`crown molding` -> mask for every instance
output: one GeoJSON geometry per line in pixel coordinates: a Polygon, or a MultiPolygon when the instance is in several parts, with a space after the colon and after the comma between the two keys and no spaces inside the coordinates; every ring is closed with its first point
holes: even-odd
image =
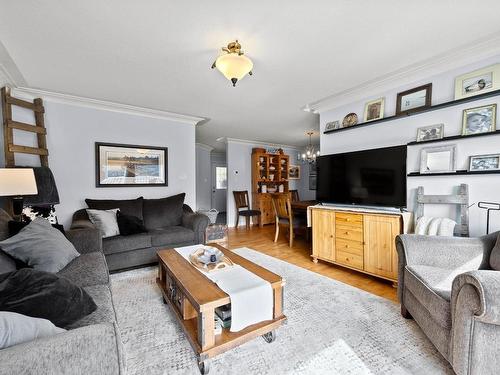
{"type": "Polygon", "coordinates": [[[365,98],[375,96],[396,87],[403,86],[411,82],[418,81],[424,76],[430,77],[495,56],[500,54],[500,33],[495,33],[473,42],[451,50],[376,78],[349,89],[333,94],[329,96],[305,105],[301,108],[307,112],[318,114],[354,102],[359,101],[365,98]]]}
{"type": "Polygon", "coordinates": [[[220,138],[216,141],[222,142],[228,144],[228,143],[247,144],[252,145],[269,147],[278,148],[287,148],[296,150],[300,150],[300,148],[296,146],[281,144],[266,142],[251,140],[240,139],[234,138],[222,137],[224,138],[220,138]]]}
{"type": "Polygon", "coordinates": [[[196,143],[196,147],[206,151],[208,152],[212,152],[214,149],[214,147],[201,143],[196,143]]]}
{"type": "Polygon", "coordinates": [[[9,73],[8,71],[3,64],[0,64],[0,86],[15,86],[14,81],[12,77],[9,73]]]}
{"type": "Polygon", "coordinates": [[[28,99],[41,98],[48,101],[73,105],[96,109],[104,110],[121,113],[179,122],[194,125],[206,120],[206,118],[193,116],[171,112],[136,106],[89,98],[54,92],[43,90],[24,87],[16,87],[12,89],[13,95],[20,98],[28,99]]]}

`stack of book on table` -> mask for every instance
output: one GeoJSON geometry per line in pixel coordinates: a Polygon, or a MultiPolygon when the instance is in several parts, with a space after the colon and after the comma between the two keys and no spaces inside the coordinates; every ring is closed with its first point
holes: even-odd
{"type": "Polygon", "coordinates": [[[215,332],[216,334],[220,334],[222,332],[222,328],[230,328],[231,324],[231,306],[230,304],[219,307],[218,306],[215,310],[215,332]]]}

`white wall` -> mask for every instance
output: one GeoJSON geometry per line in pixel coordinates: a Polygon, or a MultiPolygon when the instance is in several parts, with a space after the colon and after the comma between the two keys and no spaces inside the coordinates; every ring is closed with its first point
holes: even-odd
{"type": "MultiPolygon", "coordinates": [[[[432,81],[432,103],[436,104],[454,99],[454,81],[456,76],[483,67],[500,62],[500,56],[447,72],[438,76],[424,77],[420,80],[401,87],[397,87],[353,103],[321,113],[320,118],[321,136],[320,141],[322,155],[405,144],[416,139],[417,128],[438,123],[445,123],[445,136],[461,134],[462,114],[463,109],[496,103],[500,107],[500,98],[496,97],[468,103],[418,115],[337,133],[323,134],[325,124],[330,121],[341,120],[349,112],[356,112],[361,120],[363,115],[364,105],[367,101],[385,96],[385,117],[395,114],[397,93],[432,81]]],[[[414,209],[415,191],[418,186],[424,186],[427,194],[449,194],[461,183],[468,183],[470,192],[470,205],[482,201],[500,202],[500,175],[480,175],[476,176],[427,177],[412,177],[407,179],[408,188],[407,201],[409,211],[414,209]]],[[[488,137],[483,137],[408,147],[408,172],[418,171],[421,148],[452,144],[456,144],[458,149],[457,169],[467,169],[469,155],[500,153],[500,134],[488,137]]],[[[484,234],[486,230],[486,212],[474,205],[470,210],[471,236],[484,234]]],[[[426,211],[426,215],[437,216],[448,216],[458,220],[457,212],[448,208],[436,206],[426,211]]],[[[492,212],[491,230],[500,230],[500,214],[492,212]]],[[[497,120],[497,129],[500,129],[500,121],[497,120]]]]}
{"type": "MultiPolygon", "coordinates": [[[[45,118],[49,156],[49,165],[55,176],[61,202],[56,208],[59,219],[65,226],[69,225],[74,211],[85,206],[84,198],[118,199],[139,197],[152,198],[163,197],[182,192],[186,193],[186,203],[192,207],[196,207],[195,176],[195,125],[175,121],[119,112],[45,100],[45,118]],[[104,142],[168,147],[168,187],[115,187],[95,188],[95,158],[94,145],[95,141],[104,142]]],[[[26,132],[15,132],[15,143],[34,146],[36,139],[26,132]]],[[[20,108],[13,112],[13,119],[20,121],[33,123],[32,114],[20,108]]],[[[35,165],[39,159],[26,155],[18,155],[16,159],[16,165],[35,165]]]]}
{"type": "Polygon", "coordinates": [[[211,177],[211,152],[213,148],[209,146],[197,143],[196,146],[196,196],[197,210],[204,209],[211,209],[211,194],[212,190],[211,177]]]}
{"type": "MultiPolygon", "coordinates": [[[[228,171],[227,209],[227,222],[229,226],[234,226],[235,216],[235,206],[234,202],[233,191],[238,190],[248,190],[250,201],[252,192],[251,177],[252,170],[251,165],[251,156],[253,147],[270,148],[275,148],[276,146],[271,144],[267,145],[260,143],[256,143],[228,140],[226,148],[228,171]]],[[[311,195],[308,189],[308,179],[307,166],[301,164],[301,180],[289,180],[289,189],[298,189],[301,199],[308,199],[311,195]],[[307,180],[306,184],[302,181],[307,180]],[[305,185],[307,192],[304,188],[305,185]]],[[[298,165],[297,156],[299,149],[291,147],[283,147],[284,153],[290,156],[290,165],[298,165]]],[[[244,223],[244,218],[240,218],[240,225],[244,223]]],[[[315,193],[314,191],[310,199],[314,199],[315,193]]]]}

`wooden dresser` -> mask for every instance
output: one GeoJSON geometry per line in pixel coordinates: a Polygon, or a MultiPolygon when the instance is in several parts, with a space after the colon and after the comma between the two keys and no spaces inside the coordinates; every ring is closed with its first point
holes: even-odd
{"type": "Polygon", "coordinates": [[[402,232],[402,220],[399,214],[384,214],[364,212],[352,212],[328,208],[312,207],[312,216],[313,249],[312,258],[315,263],[319,259],[393,281],[397,281],[397,266],[398,258],[395,246],[395,237],[402,232]]]}

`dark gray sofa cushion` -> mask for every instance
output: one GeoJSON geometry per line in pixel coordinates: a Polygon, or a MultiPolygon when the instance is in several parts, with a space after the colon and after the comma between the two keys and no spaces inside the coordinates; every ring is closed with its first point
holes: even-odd
{"type": "Polygon", "coordinates": [[[8,224],[12,219],[12,218],[7,212],[0,208],[0,241],[2,241],[8,238],[9,236],[9,228],[8,224]]]}
{"type": "Polygon", "coordinates": [[[118,208],[123,214],[135,216],[143,220],[143,197],[140,197],[136,199],[126,200],[108,200],[88,199],[84,199],[90,209],[104,210],[108,210],[118,208]]]}
{"type": "Polygon", "coordinates": [[[144,216],[144,223],[147,230],[150,230],[167,227],[181,225],[182,221],[185,193],[181,193],[170,197],[158,199],[144,199],[144,208],[143,212],[144,216]]]}
{"type": "Polygon", "coordinates": [[[152,246],[151,237],[150,233],[141,233],[133,235],[125,236],[119,236],[111,237],[103,239],[103,250],[104,254],[108,254],[119,253],[137,249],[147,248],[152,246]]]}
{"type": "Polygon", "coordinates": [[[166,245],[179,244],[190,243],[194,241],[195,237],[195,232],[191,230],[181,226],[171,226],[173,227],[168,227],[154,230],[150,231],[152,243],[153,246],[158,247],[166,245]]]}
{"type": "Polygon", "coordinates": [[[0,274],[14,271],[18,268],[16,268],[16,264],[13,258],[12,258],[7,254],[0,250],[0,274]]]}
{"type": "Polygon", "coordinates": [[[65,327],[67,329],[73,329],[94,324],[107,323],[114,323],[116,319],[111,293],[109,287],[106,285],[96,285],[83,288],[92,298],[98,307],[95,311],[79,320],[65,327]]]}
{"type": "Polygon", "coordinates": [[[97,306],[85,290],[66,279],[48,272],[39,271],[27,268],[0,275],[0,310],[14,312],[29,316],[50,320],[56,326],[63,327],[76,321],[96,310],[97,306]]]}
{"type": "Polygon", "coordinates": [[[105,258],[102,252],[98,251],[86,253],[75,259],[56,275],[64,277],[79,286],[86,287],[96,285],[107,285],[109,282],[109,276],[105,258]]]}
{"type": "Polygon", "coordinates": [[[492,269],[493,270],[500,271],[500,234],[498,237],[495,245],[491,252],[489,262],[492,269]]]}

